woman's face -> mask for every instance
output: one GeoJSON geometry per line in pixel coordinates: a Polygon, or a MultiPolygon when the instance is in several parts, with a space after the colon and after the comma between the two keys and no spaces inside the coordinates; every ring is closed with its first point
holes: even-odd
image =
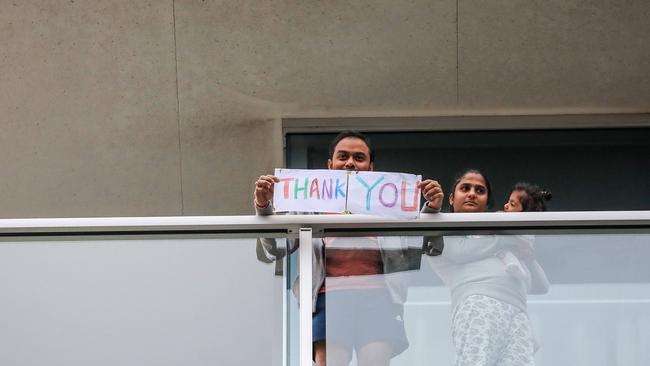
{"type": "Polygon", "coordinates": [[[505,203],[503,208],[505,212],[521,212],[523,211],[523,207],[521,201],[521,193],[516,191],[513,191],[510,196],[507,202],[505,203]]]}
{"type": "Polygon", "coordinates": [[[450,204],[453,208],[454,212],[460,213],[465,212],[483,212],[487,209],[488,199],[488,192],[486,182],[482,175],[474,173],[466,173],[460,180],[456,186],[454,192],[450,195],[449,200],[450,204]]]}

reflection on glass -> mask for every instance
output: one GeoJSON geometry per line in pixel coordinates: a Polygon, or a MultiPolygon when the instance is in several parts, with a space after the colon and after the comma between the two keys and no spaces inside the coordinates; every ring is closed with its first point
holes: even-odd
{"type": "Polygon", "coordinates": [[[327,366],[349,365],[356,354],[356,363],[360,365],[389,365],[392,359],[405,351],[410,345],[405,331],[403,313],[411,272],[420,268],[422,249],[422,237],[360,237],[358,238],[325,238],[324,243],[326,267],[326,280],[319,291],[314,319],[314,331],[322,338],[327,340],[327,366]]]}
{"type": "MultiPolygon", "coordinates": [[[[348,365],[354,350],[359,359],[370,365],[388,364],[391,358],[400,353],[408,346],[402,319],[403,305],[408,289],[401,276],[404,272],[420,268],[422,249],[422,237],[363,237],[359,238],[314,238],[312,242],[314,248],[312,261],[313,269],[312,297],[313,303],[312,329],[315,360],[319,365],[335,365],[348,365]]],[[[298,240],[292,239],[282,241],[271,238],[260,238],[258,242],[258,259],[262,261],[276,261],[295,251],[298,247],[298,240]]],[[[292,287],[297,298],[298,282],[297,278],[292,287]]]]}
{"type": "Polygon", "coordinates": [[[650,234],[574,234],[570,235],[473,235],[427,238],[424,253],[440,256],[422,256],[422,238],[358,238],[314,239],[324,264],[331,265],[340,257],[355,262],[348,272],[333,265],[325,282],[315,282],[318,310],[327,309],[324,333],[328,340],[328,365],[387,365],[396,366],[460,364],[459,350],[480,350],[487,338],[478,336],[458,339],[464,330],[462,326],[474,326],[471,321],[499,320],[501,315],[509,316],[521,332],[509,336],[507,345],[525,340],[519,364],[532,364],[530,353],[536,365],[643,366],[650,364],[650,350],[647,346],[647,336],[650,332],[650,267],[646,264],[650,255],[650,234]],[[461,318],[459,308],[463,304],[469,307],[470,317],[461,318]],[[470,306],[489,309],[480,313],[470,306]],[[318,296],[324,284],[325,294],[318,296]]]}
{"type": "Polygon", "coordinates": [[[527,294],[542,294],[548,291],[549,283],[545,273],[534,257],[534,236],[523,236],[469,235],[444,237],[444,247],[442,255],[430,258],[431,265],[451,293],[451,334],[456,353],[456,365],[534,365],[534,353],[538,348],[526,309],[527,294]]]}
{"type": "MultiPolygon", "coordinates": [[[[438,256],[424,256],[422,266],[407,266],[398,272],[328,277],[325,284],[326,334],[330,345],[336,337],[340,346],[329,346],[327,354],[333,365],[389,365],[394,366],[463,364],[469,360],[491,357],[485,364],[494,365],[513,364],[606,366],[617,365],[644,366],[650,364],[650,350],[647,346],[647,335],[650,330],[650,267],[646,265],[650,254],[650,235],[644,234],[576,235],[474,235],[427,238],[442,254],[438,256]],[[375,348],[379,358],[368,360],[362,350],[364,345],[375,348]],[[488,346],[503,344],[502,352],[487,353],[488,346]],[[507,352],[510,346],[520,346],[519,353],[507,352]],[[390,317],[397,319],[401,326],[391,327],[390,317]],[[504,319],[515,331],[505,333],[504,319]],[[408,344],[399,343],[404,333],[408,344]]],[[[361,249],[367,258],[377,257],[367,252],[373,246],[368,238],[340,238],[341,244],[331,249],[361,249]]],[[[417,253],[418,239],[414,237],[408,247],[417,253]]],[[[436,254],[426,244],[425,253],[436,254]]],[[[386,238],[388,242],[404,239],[386,238]]]]}
{"type": "MultiPolygon", "coordinates": [[[[650,332],[650,267],[646,264],[650,255],[650,234],[572,234],[568,235],[535,235],[534,240],[534,260],[543,270],[551,284],[545,294],[535,294],[543,289],[535,278],[535,271],[529,265],[530,283],[511,263],[501,247],[516,243],[517,236],[465,236],[444,237],[444,254],[439,257],[425,257],[421,269],[410,274],[408,298],[404,305],[404,323],[410,347],[391,361],[391,366],[430,365],[454,365],[457,361],[457,351],[452,332],[454,321],[452,303],[457,304],[456,296],[462,292],[462,285],[452,294],[450,283],[461,284],[465,271],[482,266],[498,268],[496,264],[503,265],[502,274],[519,278],[505,287],[518,293],[520,306],[524,291],[530,286],[524,304],[535,343],[539,348],[534,354],[535,365],[551,366],[562,365],[609,366],[613,365],[640,366],[650,365],[650,350],[647,346],[647,336],[650,332]],[[485,240],[485,246],[479,246],[474,253],[484,256],[471,260],[449,248],[453,244],[468,245],[469,241],[462,242],[466,238],[477,243],[485,240]],[[498,249],[488,255],[490,245],[498,249]],[[458,255],[457,262],[449,258],[458,255]],[[444,283],[441,278],[447,276],[444,283]]],[[[484,282],[490,282],[492,271],[483,270],[485,275],[474,287],[484,282]]],[[[528,265],[516,252],[512,252],[522,266],[528,265]]],[[[474,339],[468,338],[464,346],[473,347],[474,339]]],[[[530,239],[525,235],[517,239],[530,239]]]]}

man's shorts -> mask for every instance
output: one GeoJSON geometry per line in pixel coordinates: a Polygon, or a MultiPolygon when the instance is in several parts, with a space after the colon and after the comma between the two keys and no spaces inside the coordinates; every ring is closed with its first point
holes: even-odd
{"type": "Polygon", "coordinates": [[[342,347],[350,352],[354,349],[358,350],[368,343],[377,342],[388,342],[392,347],[393,357],[404,351],[409,346],[404,327],[402,316],[402,306],[393,303],[390,295],[385,287],[380,289],[363,289],[330,291],[326,294],[319,294],[317,298],[316,311],[313,315],[312,328],[314,342],[325,340],[329,343],[342,347]]]}

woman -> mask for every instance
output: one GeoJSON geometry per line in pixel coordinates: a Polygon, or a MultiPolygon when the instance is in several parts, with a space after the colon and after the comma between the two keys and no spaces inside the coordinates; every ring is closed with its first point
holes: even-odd
{"type": "MultiPolygon", "coordinates": [[[[441,255],[430,259],[433,268],[450,290],[452,299],[452,336],[457,355],[456,365],[534,365],[535,345],[528,316],[526,312],[526,298],[531,285],[530,272],[515,273],[500,256],[501,253],[509,253],[513,256],[528,256],[532,259],[532,252],[524,237],[519,236],[470,235],[468,236],[444,236],[444,248],[441,255]]],[[[490,207],[492,190],[488,179],[478,170],[470,169],[461,173],[454,182],[449,198],[450,210],[455,213],[473,213],[484,212],[490,207]]]]}

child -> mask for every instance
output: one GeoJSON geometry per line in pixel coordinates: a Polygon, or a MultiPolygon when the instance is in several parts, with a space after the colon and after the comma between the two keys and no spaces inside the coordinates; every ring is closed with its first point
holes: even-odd
{"type": "Polygon", "coordinates": [[[552,196],[551,192],[538,186],[523,182],[516,184],[503,208],[507,212],[534,212],[545,211],[547,210],[545,202],[551,200],[552,196]]]}
{"type": "MultiPolygon", "coordinates": [[[[549,284],[545,274],[538,262],[533,257],[533,247],[534,237],[529,235],[521,236],[523,245],[517,249],[517,255],[510,251],[499,251],[496,255],[504,265],[509,273],[519,277],[526,282],[529,293],[538,294],[547,293],[549,284]],[[523,258],[524,264],[520,263],[523,258]]],[[[515,185],[512,190],[507,202],[503,206],[505,212],[539,212],[547,210],[545,202],[550,200],[553,197],[551,192],[536,185],[524,182],[520,182],[515,185]]]]}

